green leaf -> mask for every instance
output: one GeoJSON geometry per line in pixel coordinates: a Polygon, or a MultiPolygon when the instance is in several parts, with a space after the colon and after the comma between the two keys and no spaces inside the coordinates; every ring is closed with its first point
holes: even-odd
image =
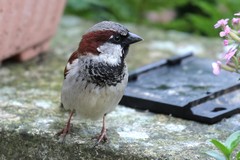
{"type": "Polygon", "coordinates": [[[230,153],[237,147],[240,142],[240,131],[235,131],[237,132],[232,133],[227,139],[225,142],[226,147],[227,147],[230,152],[230,153]]]}
{"type": "Polygon", "coordinates": [[[217,160],[225,160],[227,159],[223,156],[225,155],[220,154],[216,151],[209,151],[207,152],[206,153],[206,154],[216,159],[217,160]]]}
{"type": "Polygon", "coordinates": [[[236,156],[236,160],[240,160],[240,152],[238,152],[236,156]]]}
{"type": "Polygon", "coordinates": [[[194,28],[202,34],[208,35],[212,35],[213,36],[218,34],[218,31],[213,29],[209,29],[212,28],[213,28],[214,23],[212,22],[214,21],[209,19],[211,18],[200,15],[194,14],[187,14],[186,18],[190,21],[192,27],[194,27],[191,29],[195,29],[194,28]]]}
{"type": "Polygon", "coordinates": [[[212,139],[211,142],[212,143],[223,153],[227,160],[228,158],[229,160],[230,154],[230,150],[223,144],[219,141],[215,139],[212,139]]]}
{"type": "Polygon", "coordinates": [[[211,15],[211,17],[215,17],[218,16],[218,12],[216,10],[216,4],[214,3],[212,3],[208,1],[209,2],[205,1],[207,2],[203,1],[193,1],[193,4],[199,7],[204,13],[204,14],[211,15]]]}
{"type": "Polygon", "coordinates": [[[233,56],[232,58],[235,65],[235,67],[237,70],[239,65],[238,58],[235,56],[233,56]]]}

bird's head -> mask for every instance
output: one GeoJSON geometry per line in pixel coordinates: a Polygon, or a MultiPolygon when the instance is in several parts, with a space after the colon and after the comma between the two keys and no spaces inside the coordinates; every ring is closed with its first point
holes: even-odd
{"type": "Polygon", "coordinates": [[[81,55],[91,56],[94,59],[100,62],[105,62],[112,65],[116,65],[123,61],[126,56],[128,52],[129,45],[140,41],[143,40],[141,37],[133,33],[129,32],[129,30],[124,26],[118,23],[113,22],[109,21],[103,21],[101,22],[96,24],[87,31],[82,37],[82,39],[79,45],[78,52],[81,55]]]}

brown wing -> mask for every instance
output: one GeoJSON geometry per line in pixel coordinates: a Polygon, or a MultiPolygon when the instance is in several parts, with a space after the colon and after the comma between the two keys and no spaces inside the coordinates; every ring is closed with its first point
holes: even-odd
{"type": "MultiPolygon", "coordinates": [[[[73,61],[79,57],[79,53],[80,52],[76,51],[74,52],[73,52],[68,61],[69,64],[72,64],[73,61]]],[[[64,79],[65,79],[68,73],[67,65],[66,64],[64,71],[64,79]]]]}

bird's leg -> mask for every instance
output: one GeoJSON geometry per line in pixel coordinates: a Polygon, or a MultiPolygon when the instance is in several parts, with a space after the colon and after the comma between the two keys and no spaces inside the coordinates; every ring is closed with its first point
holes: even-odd
{"type": "Polygon", "coordinates": [[[102,129],[100,134],[97,138],[97,140],[96,145],[97,145],[102,141],[106,142],[107,141],[107,137],[106,132],[107,131],[106,126],[105,118],[107,114],[104,114],[103,119],[102,129]]]}
{"type": "Polygon", "coordinates": [[[70,114],[69,118],[65,127],[56,134],[58,136],[62,136],[63,140],[63,142],[66,136],[70,131],[71,122],[70,124],[73,114],[74,114],[74,110],[72,110],[70,114]]]}

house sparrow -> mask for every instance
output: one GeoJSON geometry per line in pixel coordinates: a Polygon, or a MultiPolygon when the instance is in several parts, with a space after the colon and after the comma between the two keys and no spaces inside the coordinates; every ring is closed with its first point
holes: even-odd
{"type": "Polygon", "coordinates": [[[102,141],[107,141],[106,132],[105,117],[109,112],[113,111],[123,96],[125,87],[126,87],[128,79],[128,72],[125,60],[129,47],[129,45],[143,40],[141,37],[128,31],[126,27],[118,23],[108,21],[104,21],[94,25],[84,34],[78,48],[70,57],[64,71],[64,77],[62,89],[61,100],[63,107],[70,110],[71,112],[65,128],[61,130],[58,134],[65,138],[70,129],[70,122],[73,115],[75,113],[81,117],[79,118],[85,118],[95,120],[103,117],[103,123],[101,132],[97,139],[97,144],[102,141]]]}

